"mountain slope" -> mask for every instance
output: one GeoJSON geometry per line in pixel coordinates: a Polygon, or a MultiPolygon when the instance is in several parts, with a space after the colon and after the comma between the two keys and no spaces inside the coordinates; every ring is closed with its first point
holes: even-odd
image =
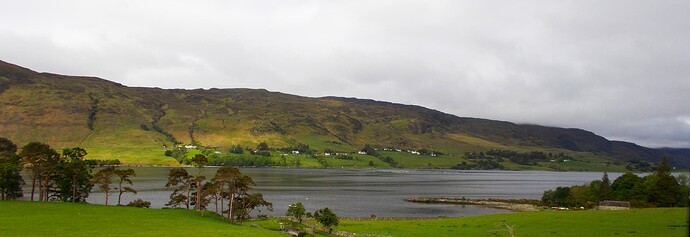
{"type": "MultiPolygon", "coordinates": [[[[164,150],[178,143],[224,148],[237,144],[253,147],[259,142],[266,141],[273,147],[284,147],[305,143],[316,149],[322,150],[327,148],[344,151],[358,150],[366,144],[409,149],[428,149],[457,154],[498,148],[525,151],[535,150],[584,152],[624,161],[635,159],[657,162],[666,152],[622,142],[613,142],[590,132],[578,129],[566,129],[460,117],[421,107],[369,100],[333,97],[311,98],[253,89],[167,90],[155,88],[134,88],[92,77],[77,77],[35,72],[28,69],[0,61],[0,136],[7,137],[21,145],[35,140],[46,142],[55,147],[83,146],[97,157],[107,159],[130,157],[130,163],[174,165],[175,161],[162,155],[164,150]]],[[[687,153],[670,153],[672,165],[687,166],[687,153]]]]}

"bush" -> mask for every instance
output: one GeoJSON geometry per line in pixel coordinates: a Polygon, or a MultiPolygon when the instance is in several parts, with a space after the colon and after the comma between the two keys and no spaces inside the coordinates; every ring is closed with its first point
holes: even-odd
{"type": "Polygon", "coordinates": [[[136,199],[126,205],[126,206],[142,208],[150,208],[151,204],[149,201],[147,201],[140,199],[136,199]]]}

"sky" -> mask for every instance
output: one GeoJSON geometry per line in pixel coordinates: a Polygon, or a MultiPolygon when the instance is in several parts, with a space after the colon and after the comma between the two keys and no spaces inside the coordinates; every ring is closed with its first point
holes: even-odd
{"type": "Polygon", "coordinates": [[[690,1],[607,0],[540,1],[386,0],[361,1],[349,0],[279,0],[269,1],[197,0],[193,1],[171,0],[90,1],[86,0],[0,0],[0,59],[41,72],[99,77],[129,86],[171,88],[257,88],[310,97],[333,96],[362,98],[423,106],[463,117],[475,117],[529,124],[585,129],[612,140],[627,141],[650,147],[690,147],[690,1]]]}

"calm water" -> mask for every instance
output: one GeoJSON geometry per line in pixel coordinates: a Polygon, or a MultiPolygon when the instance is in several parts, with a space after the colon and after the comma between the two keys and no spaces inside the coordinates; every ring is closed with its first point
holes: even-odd
{"type": "MultiPolygon", "coordinates": [[[[241,168],[242,173],[251,176],[257,185],[255,191],[263,194],[265,199],[274,205],[274,212],[256,212],[252,214],[283,215],[289,204],[301,201],[309,212],[327,206],[340,216],[353,217],[368,217],[372,215],[379,217],[430,217],[447,216],[451,217],[503,213],[508,211],[472,205],[448,205],[409,203],[402,200],[406,198],[420,197],[512,198],[540,199],[545,190],[563,186],[580,185],[602,177],[603,173],[595,172],[490,171],[420,170],[357,170],[335,169],[291,169],[269,168],[241,168]]],[[[161,208],[168,201],[171,191],[164,188],[170,168],[145,167],[147,168],[134,168],[137,174],[133,181],[138,194],[123,194],[123,203],[139,198],[152,202],[152,208],[161,208]]],[[[104,204],[104,195],[94,190],[87,202],[104,204]]],[[[202,169],[202,174],[208,178],[212,177],[216,169],[211,167],[202,169]]],[[[111,205],[117,202],[117,193],[108,198],[111,205]]],[[[609,173],[611,181],[621,175],[620,173],[609,173]]],[[[189,168],[190,174],[197,175],[199,171],[195,168],[189,168]]],[[[212,204],[208,209],[215,210],[212,204]]],[[[27,187],[23,190],[31,190],[27,187]]]]}

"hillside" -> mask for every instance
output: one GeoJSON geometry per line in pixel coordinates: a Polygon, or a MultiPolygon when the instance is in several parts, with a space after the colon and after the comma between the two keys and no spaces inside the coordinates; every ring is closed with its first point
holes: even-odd
{"type": "Polygon", "coordinates": [[[312,98],[254,89],[228,89],[190,90],[128,87],[98,78],[67,76],[38,72],[0,61],[0,136],[9,138],[21,146],[31,141],[43,141],[56,148],[80,146],[88,150],[92,159],[121,159],[130,164],[153,164],[176,165],[177,161],[162,154],[178,144],[193,144],[225,151],[233,145],[253,147],[264,140],[272,147],[288,147],[303,143],[319,151],[327,149],[346,152],[357,151],[369,143],[378,148],[427,149],[458,157],[465,153],[502,149],[524,152],[535,151],[567,154],[574,157],[595,157],[601,161],[624,164],[632,159],[657,162],[667,153],[673,165],[688,167],[688,152],[651,149],[624,142],[610,141],[593,133],[579,129],[554,128],[535,125],[521,125],[508,122],[459,117],[423,107],[360,99],[332,97],[312,98]]]}

